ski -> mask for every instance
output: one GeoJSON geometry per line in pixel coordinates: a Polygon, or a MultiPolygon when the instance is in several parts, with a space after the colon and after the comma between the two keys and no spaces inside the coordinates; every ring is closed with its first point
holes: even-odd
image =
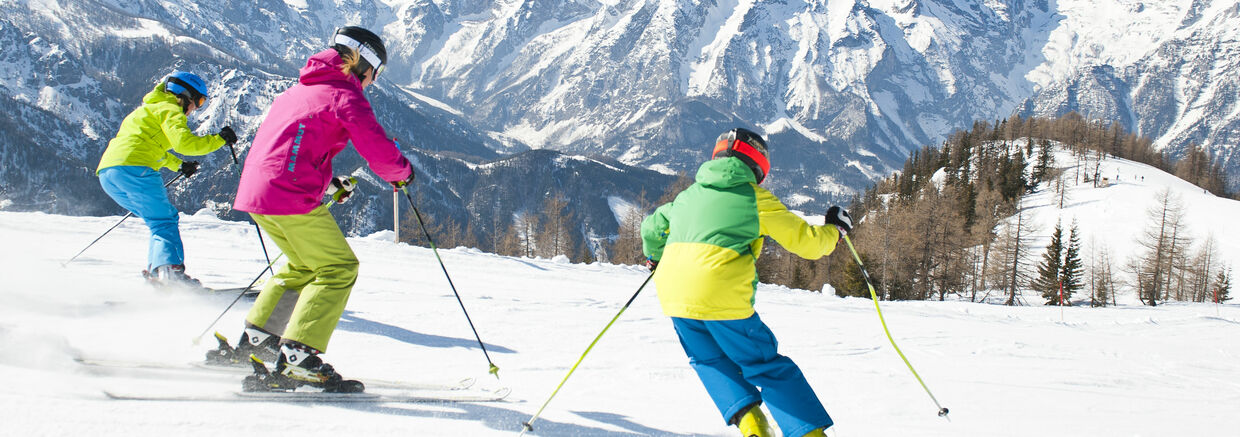
{"type": "MultiPolygon", "coordinates": [[[[107,360],[83,358],[75,358],[76,363],[86,366],[100,368],[189,372],[195,372],[210,376],[229,375],[242,376],[252,374],[254,370],[249,367],[235,366],[223,366],[211,365],[200,362],[191,362],[183,364],[160,362],[113,360],[107,360]]],[[[449,391],[464,390],[474,386],[476,378],[469,377],[455,382],[444,383],[407,381],[364,378],[365,383],[370,387],[389,389],[418,390],[436,390],[449,391]]]]}
{"type": "Polygon", "coordinates": [[[492,392],[409,394],[353,393],[303,392],[245,392],[241,391],[212,394],[181,394],[131,393],[103,390],[104,395],[113,400],[140,401],[222,402],[282,402],[305,403],[453,403],[494,402],[501,401],[509,395],[511,390],[506,387],[492,392]]]}
{"type": "Polygon", "coordinates": [[[252,287],[243,287],[221,288],[216,288],[204,287],[206,294],[226,294],[231,295],[244,292],[243,295],[247,297],[256,297],[262,290],[252,287]]]}

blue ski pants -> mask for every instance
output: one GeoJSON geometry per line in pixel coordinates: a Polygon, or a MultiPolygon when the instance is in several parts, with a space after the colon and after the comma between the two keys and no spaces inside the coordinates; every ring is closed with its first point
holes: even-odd
{"type": "Polygon", "coordinates": [[[672,317],[673,324],[692,367],[698,375],[724,419],[728,421],[744,408],[760,400],[765,403],[784,436],[798,437],[816,429],[829,427],[834,424],[799,368],[791,359],[777,353],[777,341],[772,333],[755,312],[750,318],[735,320],[700,320],[672,317]]]}
{"type": "Polygon", "coordinates": [[[149,244],[147,270],[152,271],[159,266],[184,264],[184,251],[179,229],[178,211],[170,202],[160,173],[150,168],[141,166],[115,166],[102,169],[98,173],[101,185],[105,192],[122,207],[144,220],[151,233],[149,244]]]}

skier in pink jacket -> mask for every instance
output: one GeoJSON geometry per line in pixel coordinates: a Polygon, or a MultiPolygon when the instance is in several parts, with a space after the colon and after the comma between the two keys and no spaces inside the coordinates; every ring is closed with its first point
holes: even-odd
{"type": "Polygon", "coordinates": [[[307,383],[334,392],[362,392],[361,382],[345,380],[318,356],[324,351],[344,309],[358,272],[358,261],[322,199],[333,182],[331,161],[350,141],[378,176],[399,188],[414,181],[412,166],[379,124],[363,90],[375,80],[386,64],[386,51],[379,37],[366,29],[351,26],[338,29],[328,49],[311,56],[300,72],[299,82],[277,97],[255,136],[242,173],[234,208],[249,213],[287,257],[288,262],[267,282],[247,316],[245,329],[236,348],[221,340],[220,348],[207,354],[208,362],[248,365],[250,353],[266,361],[276,360],[276,372],[257,386],[247,383],[247,390],[288,390],[307,383]]]}

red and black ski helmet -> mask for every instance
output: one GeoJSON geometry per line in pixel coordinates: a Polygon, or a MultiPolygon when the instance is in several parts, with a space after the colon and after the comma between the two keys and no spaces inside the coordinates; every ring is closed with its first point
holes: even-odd
{"type": "Polygon", "coordinates": [[[768,146],[761,136],[754,132],[743,128],[735,128],[722,134],[717,138],[712,155],[712,159],[724,157],[736,157],[746,164],[754,173],[758,183],[762,182],[769,173],[770,165],[768,154],[768,146]]]}

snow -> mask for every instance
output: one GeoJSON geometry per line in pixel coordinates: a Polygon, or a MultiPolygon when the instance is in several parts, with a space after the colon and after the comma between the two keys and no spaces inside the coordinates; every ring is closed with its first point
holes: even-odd
{"type": "Polygon", "coordinates": [[[430,97],[416,91],[411,88],[404,86],[399,86],[402,90],[426,104],[436,108],[460,117],[464,117],[464,115],[461,111],[450,105],[439,100],[430,97]]]}
{"type": "MultiPolygon", "coordinates": [[[[1056,222],[1061,220],[1065,237],[1075,218],[1082,234],[1082,257],[1085,262],[1092,250],[1106,248],[1110,252],[1116,271],[1121,271],[1128,258],[1145,252],[1138,242],[1151,223],[1146,211],[1158,204],[1157,195],[1166,188],[1183,203],[1184,227],[1194,241],[1189,253],[1196,252],[1208,237],[1213,237],[1226,267],[1237,268],[1235,260],[1240,259],[1240,234],[1233,225],[1235,217],[1240,216],[1240,202],[1216,196],[1165,172],[1141,163],[1112,157],[1105,158],[1100,167],[1101,176],[1109,178],[1110,186],[1103,188],[1094,188],[1092,183],[1071,183],[1076,173],[1076,160],[1066,151],[1056,148],[1055,166],[1063,169],[1069,184],[1063,208],[1058,207],[1059,197],[1048,181],[1040,185],[1037,192],[1024,198],[1024,206],[1037,230],[1034,245],[1038,257],[1049,242],[1056,222]]],[[[1129,289],[1126,294],[1132,303],[1138,303],[1134,293],[1129,289]]],[[[1034,158],[1029,161],[1030,167],[1036,162],[1034,158]]]]}
{"type": "Polygon", "coordinates": [[[687,96],[701,95],[709,89],[719,59],[724,53],[731,41],[742,34],[740,27],[746,14],[754,4],[754,0],[730,0],[715,4],[706,17],[697,37],[685,50],[688,60],[680,73],[680,83],[684,84],[687,96]]]}
{"type": "MultiPolygon", "coordinates": [[[[431,250],[392,243],[389,233],[348,239],[362,263],[360,277],[325,358],[344,374],[421,381],[449,381],[476,376],[479,386],[509,386],[514,392],[503,402],[458,404],[272,404],[120,401],[104,399],[101,389],[218,393],[240,387],[238,377],[177,378],[182,372],[93,370],[72,361],[75,354],[102,359],[136,359],[178,364],[200,359],[209,346],[190,342],[233,300],[231,296],[207,297],[156,292],[141,282],[148,233],[139,220],[128,220],[67,267],[59,264],[113,224],[118,217],[73,217],[0,211],[0,263],[5,269],[0,292],[0,370],[7,378],[0,391],[4,435],[323,435],[513,436],[542,404],[584,350],[648,275],[639,267],[502,257],[465,248],[439,252],[499,373],[499,381],[486,374],[487,365],[431,250]]],[[[871,302],[760,284],[757,309],[781,342],[781,351],[798,363],[834,418],[839,436],[1224,435],[1240,427],[1234,408],[1240,401],[1240,343],[1233,340],[1240,324],[1240,305],[1172,304],[1153,308],[1130,305],[1098,309],[1031,307],[1008,307],[962,302],[883,302],[882,310],[899,345],[939,401],[951,410],[951,422],[943,419],[886,340],[871,302]],[[1157,420],[1132,420],[1141,413],[1157,420]]],[[[536,436],[732,436],[690,368],[651,285],[622,314],[535,423],[536,436]]],[[[181,216],[190,274],[221,288],[247,284],[265,263],[251,224],[199,214],[181,216]]],[[[214,328],[235,339],[250,301],[243,299],[214,328]]],[[[1121,184],[1098,192],[1127,196],[1129,166],[1123,165],[1121,184]]],[[[1214,209],[1211,223],[1228,221],[1230,210],[1214,209]]],[[[1144,184],[1163,183],[1150,171],[1144,184]]],[[[1073,202],[1089,202],[1084,188],[1073,202]]],[[[831,256],[849,256],[843,247],[831,256]]]]}
{"type": "Polygon", "coordinates": [[[827,143],[829,139],[813,131],[796,120],[786,117],[780,117],[767,124],[760,125],[761,129],[769,136],[769,135],[786,131],[791,130],[795,131],[808,140],[821,143],[827,143]]]}
{"type": "Polygon", "coordinates": [[[624,218],[629,214],[635,210],[639,210],[640,206],[624,198],[617,196],[607,196],[606,200],[614,218],[617,223],[624,223],[624,218]]]}
{"type": "Polygon", "coordinates": [[[1069,77],[1081,70],[1097,65],[1110,65],[1120,69],[1139,60],[1168,39],[1174,38],[1183,18],[1193,2],[1189,0],[1150,2],[1131,0],[1065,0],[1057,2],[1059,25],[1050,31],[1046,44],[1040,49],[1046,60],[1025,77],[1039,86],[1045,87],[1069,77]]]}

